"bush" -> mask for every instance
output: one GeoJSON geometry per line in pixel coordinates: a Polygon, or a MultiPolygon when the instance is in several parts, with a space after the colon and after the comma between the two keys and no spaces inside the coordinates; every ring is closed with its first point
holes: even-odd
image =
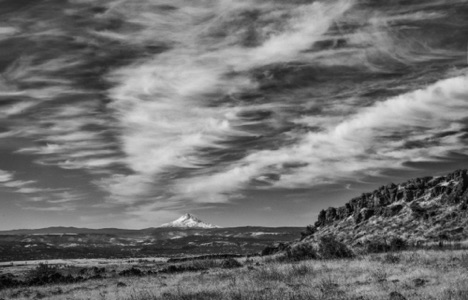
{"type": "Polygon", "coordinates": [[[280,243],[276,246],[268,246],[262,250],[261,255],[262,256],[266,256],[275,254],[288,249],[289,246],[287,244],[283,243],[280,243]]]}
{"type": "Polygon", "coordinates": [[[343,243],[338,241],[332,236],[325,236],[320,238],[319,243],[319,256],[324,259],[348,258],[353,258],[354,254],[348,247],[347,245],[343,243]]]}
{"type": "Polygon", "coordinates": [[[372,241],[368,241],[366,245],[366,252],[369,253],[376,253],[387,252],[390,250],[390,246],[384,241],[378,240],[374,240],[372,241]]]}
{"type": "Polygon", "coordinates": [[[207,270],[207,268],[191,265],[170,265],[165,268],[159,271],[162,273],[166,273],[170,274],[173,273],[192,272],[203,271],[207,270]]]}
{"type": "Polygon", "coordinates": [[[26,277],[26,285],[41,285],[55,283],[70,283],[77,282],[82,280],[82,278],[75,278],[70,275],[65,276],[59,272],[58,272],[57,268],[46,264],[41,263],[35,268],[29,271],[26,277]]]}
{"type": "Polygon", "coordinates": [[[6,288],[15,287],[20,285],[22,283],[16,279],[16,276],[10,273],[6,273],[8,274],[4,274],[0,275],[0,290],[6,288]]]}
{"type": "Polygon", "coordinates": [[[308,259],[314,259],[318,258],[318,257],[317,253],[312,244],[308,243],[302,243],[293,246],[286,250],[286,258],[291,261],[298,261],[308,259]]]}
{"type": "Polygon", "coordinates": [[[391,253],[387,253],[384,257],[384,262],[386,263],[395,264],[400,262],[400,257],[396,255],[391,253]]]}
{"type": "Polygon", "coordinates": [[[406,241],[403,239],[399,237],[392,237],[387,244],[386,240],[381,239],[371,240],[366,243],[366,252],[369,253],[380,253],[392,251],[401,251],[407,249],[408,245],[406,241]]]}
{"type": "Polygon", "coordinates": [[[57,273],[57,268],[49,265],[48,264],[40,263],[38,266],[33,269],[29,271],[26,277],[29,279],[37,278],[41,278],[50,276],[56,273],[57,273]]]}
{"type": "Polygon", "coordinates": [[[144,274],[144,272],[137,268],[133,267],[132,268],[126,269],[118,273],[118,275],[123,276],[143,276],[144,274]]]}
{"type": "Polygon", "coordinates": [[[301,232],[301,240],[302,240],[307,237],[310,236],[314,235],[317,231],[316,227],[311,225],[309,225],[305,228],[307,229],[303,232],[301,232]]]}
{"type": "Polygon", "coordinates": [[[222,268],[226,268],[226,269],[242,267],[242,264],[240,263],[236,260],[232,258],[228,258],[223,261],[221,265],[222,268]]]}
{"type": "Polygon", "coordinates": [[[403,239],[399,237],[393,237],[390,241],[390,250],[393,251],[401,251],[407,249],[407,242],[403,239]]]}

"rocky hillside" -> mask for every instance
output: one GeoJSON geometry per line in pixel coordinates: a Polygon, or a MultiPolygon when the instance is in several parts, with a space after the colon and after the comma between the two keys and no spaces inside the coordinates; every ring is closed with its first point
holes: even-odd
{"type": "Polygon", "coordinates": [[[314,229],[316,237],[332,234],[342,241],[349,245],[356,246],[377,238],[388,238],[397,236],[413,244],[418,244],[428,242],[437,242],[445,240],[463,240],[468,238],[468,232],[466,228],[468,221],[468,177],[467,170],[458,170],[445,176],[417,178],[398,185],[393,183],[382,187],[370,193],[366,193],[350,201],[343,206],[338,208],[331,207],[320,212],[314,229]]]}

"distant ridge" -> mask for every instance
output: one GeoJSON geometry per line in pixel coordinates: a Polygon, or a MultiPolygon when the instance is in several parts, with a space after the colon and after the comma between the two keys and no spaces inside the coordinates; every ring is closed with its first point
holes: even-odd
{"type": "Polygon", "coordinates": [[[198,218],[194,215],[189,213],[187,213],[176,220],[168,223],[163,224],[159,227],[168,228],[201,228],[206,229],[217,228],[221,228],[218,226],[207,223],[204,222],[198,218]]]}

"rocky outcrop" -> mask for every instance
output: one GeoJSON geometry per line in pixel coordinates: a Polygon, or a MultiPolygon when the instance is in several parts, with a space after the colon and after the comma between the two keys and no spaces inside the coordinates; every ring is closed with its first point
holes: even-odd
{"type": "Polygon", "coordinates": [[[331,207],[321,211],[315,224],[317,235],[335,234],[340,240],[353,244],[359,243],[370,236],[397,235],[416,242],[433,240],[452,239],[459,240],[468,237],[468,233],[463,230],[468,224],[468,170],[458,170],[445,176],[416,178],[397,185],[392,183],[382,187],[370,193],[365,193],[358,197],[352,199],[343,206],[336,208],[331,207]]]}
{"type": "Polygon", "coordinates": [[[467,170],[458,170],[446,176],[438,177],[427,177],[414,179],[400,185],[391,184],[383,186],[371,193],[366,193],[350,201],[343,206],[338,208],[331,207],[321,211],[315,224],[316,227],[326,226],[335,222],[352,217],[357,224],[368,219],[373,216],[391,217],[397,214],[402,210],[404,206],[396,203],[404,202],[409,203],[428,194],[430,199],[441,197],[442,201],[450,205],[462,204],[463,208],[468,205],[468,177],[467,170]]]}

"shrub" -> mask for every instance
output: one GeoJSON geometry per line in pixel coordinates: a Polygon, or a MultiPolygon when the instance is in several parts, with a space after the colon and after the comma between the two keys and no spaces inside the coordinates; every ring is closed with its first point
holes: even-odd
{"type": "Polygon", "coordinates": [[[226,268],[226,269],[242,267],[242,264],[240,263],[236,260],[232,258],[228,258],[223,261],[221,265],[222,268],[226,268]]]}
{"type": "Polygon", "coordinates": [[[311,243],[301,243],[296,245],[295,245],[286,250],[286,258],[291,261],[298,261],[308,259],[314,259],[318,258],[317,252],[311,243]]]}
{"type": "Polygon", "coordinates": [[[282,251],[287,250],[289,246],[287,244],[283,243],[280,243],[276,246],[268,246],[262,250],[261,255],[262,256],[266,256],[275,254],[282,251]]]}
{"type": "Polygon", "coordinates": [[[57,273],[57,268],[49,265],[47,264],[41,263],[38,265],[33,269],[28,272],[26,276],[28,279],[39,278],[47,277],[57,273]]]}
{"type": "Polygon", "coordinates": [[[307,237],[310,236],[314,235],[315,234],[317,230],[315,226],[309,225],[305,228],[307,229],[303,232],[301,232],[301,240],[302,240],[307,237]]]}
{"type": "Polygon", "coordinates": [[[0,290],[4,288],[15,287],[21,284],[21,282],[16,279],[16,276],[10,273],[6,273],[8,274],[4,274],[0,275],[0,290]]]}
{"type": "Polygon", "coordinates": [[[26,283],[29,285],[39,285],[55,283],[71,283],[76,282],[82,280],[79,278],[75,278],[70,275],[65,276],[59,272],[58,272],[57,268],[46,264],[41,263],[35,268],[29,271],[26,275],[26,283]]]}
{"type": "Polygon", "coordinates": [[[319,243],[319,254],[321,258],[326,259],[347,258],[351,258],[354,256],[353,252],[349,249],[347,245],[343,243],[338,241],[332,236],[325,236],[320,238],[319,243]]]}
{"type": "Polygon", "coordinates": [[[366,252],[369,253],[376,253],[387,252],[390,250],[390,246],[384,241],[380,240],[371,240],[373,241],[368,241],[366,245],[366,252]]]}
{"type": "Polygon", "coordinates": [[[384,262],[386,263],[395,264],[399,262],[400,262],[400,257],[397,255],[391,253],[387,253],[384,257],[384,262]]]}
{"type": "Polygon", "coordinates": [[[403,239],[399,237],[393,237],[390,241],[389,246],[391,251],[401,251],[407,249],[407,242],[403,239]]]}
{"type": "Polygon", "coordinates": [[[120,272],[119,273],[120,276],[143,276],[144,274],[144,272],[137,268],[133,267],[132,268],[126,269],[120,272]]]}

